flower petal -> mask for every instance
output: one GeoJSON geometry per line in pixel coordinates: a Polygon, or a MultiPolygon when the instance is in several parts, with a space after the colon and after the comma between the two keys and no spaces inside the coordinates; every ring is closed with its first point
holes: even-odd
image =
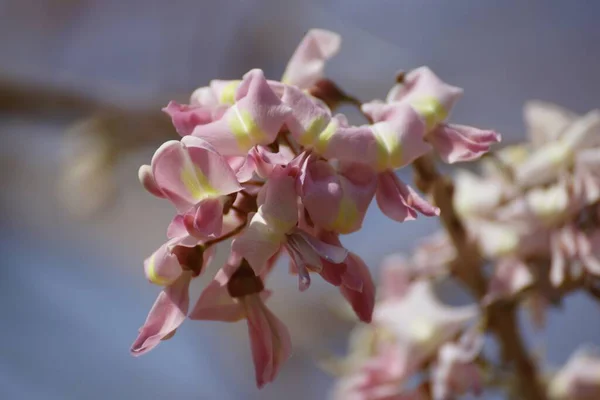
{"type": "Polygon", "coordinates": [[[476,159],[488,152],[492,144],[500,142],[501,136],[496,132],[489,130],[483,130],[473,127],[460,125],[446,124],[440,124],[426,136],[428,140],[444,162],[451,164],[456,162],[471,161],[476,159]]]}
{"type": "Polygon", "coordinates": [[[317,80],[322,79],[325,62],[337,53],[340,47],[341,41],[340,35],[330,31],[319,29],[311,29],[305,36],[300,43],[289,61],[281,81],[287,84],[298,86],[302,89],[309,89],[317,80]]]}
{"type": "Polygon", "coordinates": [[[201,201],[207,198],[214,198],[238,191],[241,187],[237,181],[234,173],[224,159],[209,145],[204,141],[196,137],[186,136],[180,141],[169,141],[163,144],[155,153],[152,160],[152,171],[156,185],[175,206],[180,213],[185,213],[201,201]]]}
{"type": "Polygon", "coordinates": [[[181,136],[190,135],[196,126],[206,124],[213,121],[213,113],[211,109],[204,107],[183,105],[171,100],[171,102],[162,110],[171,117],[174,126],[177,132],[181,136]]]}
{"type": "Polygon", "coordinates": [[[189,315],[189,318],[195,320],[208,320],[230,322],[238,321],[244,317],[244,310],[241,304],[233,299],[229,293],[227,288],[227,284],[231,276],[236,271],[234,266],[227,264],[218,271],[214,278],[206,287],[202,292],[194,308],[189,315]]]}
{"type": "Polygon", "coordinates": [[[158,345],[162,339],[176,330],[186,318],[189,304],[189,284],[192,276],[191,272],[184,272],[173,284],[167,287],[160,293],[151,310],[144,324],[140,329],[140,333],[131,348],[132,355],[137,356],[144,354],[158,345]]]}
{"type": "Polygon", "coordinates": [[[253,360],[255,368],[257,386],[261,388],[266,384],[272,382],[276,377],[282,364],[291,356],[291,339],[288,331],[286,327],[264,304],[262,299],[257,295],[249,295],[241,298],[247,318],[248,331],[250,338],[253,360]]]}
{"type": "Polygon", "coordinates": [[[362,259],[357,255],[353,253],[349,253],[346,262],[348,268],[358,274],[362,279],[362,289],[359,291],[354,290],[344,285],[340,285],[340,291],[342,294],[351,305],[356,314],[360,320],[366,323],[370,323],[372,318],[375,301],[375,287],[369,269],[362,259]]]}
{"type": "Polygon", "coordinates": [[[424,215],[429,216],[439,215],[439,209],[430,204],[416,193],[412,188],[405,184],[391,171],[378,174],[378,185],[376,193],[376,199],[380,209],[387,216],[395,221],[402,222],[415,219],[418,211],[424,215]]]}

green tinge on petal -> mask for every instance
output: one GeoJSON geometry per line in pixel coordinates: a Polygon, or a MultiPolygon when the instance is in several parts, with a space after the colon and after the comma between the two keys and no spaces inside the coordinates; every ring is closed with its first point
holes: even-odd
{"type": "Polygon", "coordinates": [[[180,175],[180,179],[194,200],[198,201],[219,196],[219,192],[210,184],[206,176],[196,165],[190,165],[183,168],[180,175]]]}
{"type": "Polygon", "coordinates": [[[240,80],[234,80],[227,84],[223,89],[220,95],[219,99],[219,103],[227,105],[227,104],[232,105],[235,103],[235,91],[239,86],[241,82],[240,80]]]}
{"type": "Polygon", "coordinates": [[[229,128],[235,137],[239,147],[244,151],[248,151],[253,145],[265,142],[267,138],[265,134],[260,128],[249,112],[245,110],[240,110],[235,104],[232,108],[234,112],[229,120],[229,128]]]}
{"type": "Polygon", "coordinates": [[[338,122],[334,119],[332,119],[324,130],[321,131],[316,138],[313,145],[317,152],[321,153],[321,154],[325,152],[328,146],[331,139],[336,132],[338,127],[338,122]]]}
{"type": "Polygon", "coordinates": [[[371,129],[373,132],[377,145],[377,169],[382,171],[388,169],[393,169],[401,167],[403,163],[402,150],[402,144],[400,143],[396,134],[390,130],[388,123],[385,122],[382,122],[372,125],[371,129]]]}
{"type": "Polygon", "coordinates": [[[447,118],[448,112],[440,102],[435,98],[430,96],[418,97],[410,103],[413,109],[425,119],[426,125],[428,131],[432,130],[436,126],[447,118]]]}
{"type": "Polygon", "coordinates": [[[345,196],[341,199],[337,216],[332,225],[333,230],[343,234],[350,233],[355,225],[357,220],[360,218],[360,214],[354,202],[353,202],[345,196]]]}
{"type": "Polygon", "coordinates": [[[163,278],[157,275],[156,270],[155,254],[152,254],[149,260],[147,269],[146,270],[147,277],[149,281],[157,285],[164,286],[169,285],[167,284],[172,283],[167,279],[163,278]]]}

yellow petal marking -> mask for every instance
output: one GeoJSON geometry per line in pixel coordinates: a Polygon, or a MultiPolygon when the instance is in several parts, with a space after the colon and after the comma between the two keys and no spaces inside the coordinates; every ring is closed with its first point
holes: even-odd
{"type": "Polygon", "coordinates": [[[235,92],[241,82],[240,80],[234,80],[224,86],[219,98],[219,102],[222,104],[229,104],[233,105],[235,102],[235,92]]]}
{"type": "Polygon", "coordinates": [[[377,166],[378,170],[393,169],[401,167],[403,163],[402,150],[402,146],[398,139],[396,133],[391,130],[387,122],[380,122],[370,126],[376,140],[377,146],[377,166]]]}
{"type": "Polygon", "coordinates": [[[337,216],[332,225],[333,230],[343,234],[351,232],[356,222],[360,217],[360,214],[354,202],[353,202],[345,196],[343,196],[340,203],[338,212],[337,216]]]}
{"type": "Polygon", "coordinates": [[[190,162],[188,165],[185,165],[181,172],[180,177],[182,182],[195,201],[199,201],[208,198],[219,197],[219,192],[209,183],[208,179],[201,170],[190,162]]]}
{"type": "Polygon", "coordinates": [[[170,283],[170,281],[157,275],[156,271],[155,254],[152,254],[148,263],[148,267],[146,271],[147,277],[149,281],[155,284],[162,286],[164,286],[170,283]]]}
{"type": "Polygon", "coordinates": [[[421,115],[425,119],[427,130],[429,131],[436,127],[440,123],[444,121],[448,117],[448,112],[440,102],[435,98],[431,96],[425,96],[414,99],[411,103],[411,105],[415,111],[421,115]]]}
{"type": "Polygon", "coordinates": [[[337,131],[338,126],[338,122],[333,118],[329,123],[325,128],[325,129],[320,132],[313,145],[317,152],[321,153],[321,154],[325,152],[329,144],[329,142],[333,136],[337,131]]]}
{"type": "Polygon", "coordinates": [[[266,144],[267,138],[249,112],[245,110],[240,110],[236,104],[231,107],[233,111],[230,115],[228,122],[231,131],[235,137],[239,147],[243,151],[247,151],[256,144],[266,144]]]}

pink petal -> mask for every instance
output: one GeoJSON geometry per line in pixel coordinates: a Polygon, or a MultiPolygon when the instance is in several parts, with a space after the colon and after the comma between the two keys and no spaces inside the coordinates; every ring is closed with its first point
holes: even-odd
{"type": "Polygon", "coordinates": [[[191,208],[206,198],[214,198],[235,192],[241,189],[232,170],[224,159],[209,145],[204,141],[196,137],[186,136],[180,142],[174,141],[169,141],[163,144],[155,153],[152,160],[152,171],[156,185],[175,206],[180,213],[185,213],[191,208]]]}
{"type": "Polygon", "coordinates": [[[382,300],[397,300],[403,298],[410,286],[412,274],[411,267],[408,261],[404,256],[398,255],[392,255],[385,258],[382,265],[382,276],[381,280],[382,300]]]}
{"type": "Polygon", "coordinates": [[[249,216],[251,219],[249,224],[241,234],[232,242],[232,250],[248,261],[256,273],[260,275],[263,270],[268,264],[268,260],[276,254],[286,239],[285,233],[276,231],[267,221],[263,216],[260,209],[257,213],[249,216]]]}
{"type": "Polygon", "coordinates": [[[490,130],[483,130],[473,127],[460,125],[446,124],[442,124],[429,133],[427,137],[429,141],[444,162],[451,163],[474,160],[488,152],[492,144],[500,142],[501,136],[495,132],[490,130]]]}
{"type": "Polygon", "coordinates": [[[313,147],[317,142],[319,137],[327,128],[331,120],[331,115],[330,111],[319,104],[315,99],[293,86],[286,86],[282,100],[285,104],[289,106],[292,110],[286,122],[286,125],[295,139],[301,144],[308,147],[313,147]]]}
{"type": "Polygon", "coordinates": [[[297,228],[293,234],[301,239],[308,245],[307,252],[309,248],[320,257],[332,263],[342,263],[349,254],[347,250],[341,246],[328,244],[309,234],[297,228]]]}
{"type": "Polygon", "coordinates": [[[179,240],[175,239],[164,244],[149,257],[144,262],[144,269],[146,277],[151,282],[163,286],[172,284],[182,273],[182,268],[176,255],[171,250],[177,245],[179,240]]]}
{"type": "Polygon", "coordinates": [[[171,285],[167,287],[160,293],[151,310],[144,324],[140,329],[140,333],[131,348],[132,355],[137,356],[144,354],[149,351],[159,344],[162,339],[179,327],[186,317],[189,304],[189,283],[192,276],[190,272],[185,272],[171,285]]]}
{"type": "Polygon", "coordinates": [[[190,135],[196,126],[206,124],[213,121],[213,112],[208,108],[204,107],[183,105],[171,100],[171,102],[162,110],[171,117],[174,127],[181,137],[182,136],[190,135]]]}
{"type": "Polygon", "coordinates": [[[289,116],[291,109],[284,105],[268,84],[261,70],[255,69],[246,74],[241,85],[247,88],[247,94],[228,109],[220,120],[209,124],[199,126],[194,130],[193,135],[202,138],[211,144],[224,156],[243,156],[255,145],[267,145],[274,141],[281,128],[289,116]]]}
{"type": "Polygon", "coordinates": [[[200,202],[197,207],[183,216],[183,223],[189,235],[193,236],[200,239],[204,239],[218,236],[221,234],[223,225],[223,205],[220,199],[207,199],[200,202]]]}
{"type": "Polygon", "coordinates": [[[358,291],[353,290],[344,285],[340,286],[340,291],[342,294],[351,305],[356,314],[360,320],[367,323],[371,322],[375,301],[375,288],[369,269],[362,259],[357,255],[349,252],[347,262],[347,268],[356,271],[362,278],[362,290],[358,291]]]}
{"type": "Polygon", "coordinates": [[[338,52],[341,43],[341,39],[340,35],[330,31],[319,29],[311,29],[305,36],[300,43],[289,61],[282,79],[284,83],[297,86],[303,89],[309,89],[317,80],[322,79],[325,62],[338,52]]]}
{"type": "Polygon", "coordinates": [[[343,170],[338,173],[327,161],[318,161],[308,164],[302,187],[302,200],[313,222],[324,229],[346,234],[360,229],[368,207],[374,195],[376,187],[375,175],[370,168],[357,164],[347,164],[343,166],[343,170]]]}
{"type": "Polygon", "coordinates": [[[413,104],[421,99],[427,99],[432,98],[440,104],[445,112],[446,116],[450,114],[455,104],[462,95],[463,91],[462,89],[448,84],[444,82],[427,67],[423,66],[415,69],[406,74],[404,82],[393,88],[388,95],[387,102],[400,101],[413,104]]]}
{"type": "Polygon", "coordinates": [[[285,233],[292,229],[298,222],[298,208],[295,177],[289,175],[290,170],[287,168],[276,167],[273,171],[267,183],[262,188],[257,200],[260,207],[260,212],[271,228],[280,233],[285,233]]]}
{"type": "Polygon", "coordinates": [[[215,277],[206,287],[202,292],[194,308],[188,318],[195,320],[208,320],[230,322],[238,321],[244,317],[244,310],[241,304],[233,299],[230,295],[227,289],[227,284],[235,269],[232,265],[227,264],[218,271],[215,277]]]}
{"type": "Polygon", "coordinates": [[[390,218],[399,222],[403,222],[407,220],[414,220],[417,216],[417,211],[427,216],[432,216],[439,215],[439,209],[430,204],[416,193],[412,188],[405,184],[391,171],[378,174],[378,185],[376,193],[376,199],[379,206],[383,213],[390,218]]]}
{"type": "Polygon", "coordinates": [[[165,196],[157,185],[154,179],[151,166],[147,165],[142,165],[138,172],[138,177],[143,187],[150,193],[157,197],[164,198],[165,196]]]}
{"type": "Polygon", "coordinates": [[[261,388],[266,384],[272,382],[276,377],[282,364],[291,356],[291,339],[288,331],[284,324],[265,306],[261,298],[257,294],[240,298],[247,317],[247,323],[255,369],[257,386],[261,388]]]}

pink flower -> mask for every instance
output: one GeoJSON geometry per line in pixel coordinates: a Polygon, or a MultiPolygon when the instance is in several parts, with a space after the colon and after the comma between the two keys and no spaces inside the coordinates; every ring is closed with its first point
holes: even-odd
{"type": "Polygon", "coordinates": [[[425,200],[413,189],[404,183],[391,171],[378,174],[378,184],[376,194],[377,204],[384,214],[390,218],[399,222],[403,222],[407,220],[413,220],[417,218],[417,211],[427,216],[434,216],[439,215],[440,210],[425,200]]]}
{"type": "Polygon", "coordinates": [[[595,348],[581,348],[573,354],[564,367],[554,376],[549,385],[549,393],[552,400],[586,400],[599,398],[600,394],[600,352],[595,348]]]}
{"type": "Polygon", "coordinates": [[[391,351],[395,353],[404,378],[408,378],[423,362],[436,353],[440,346],[457,335],[466,328],[468,324],[476,318],[478,314],[477,306],[450,307],[442,304],[434,297],[431,281],[414,281],[403,296],[399,298],[386,298],[375,307],[374,322],[380,327],[386,330],[393,338],[394,347],[391,351]]]}
{"type": "Polygon", "coordinates": [[[346,259],[347,252],[344,248],[331,245],[323,242],[319,239],[297,227],[298,221],[298,198],[296,190],[296,174],[291,167],[278,167],[272,174],[258,196],[259,207],[257,213],[253,215],[247,228],[233,243],[233,250],[241,256],[246,258],[255,271],[260,274],[268,259],[277,253],[283,246],[290,256],[300,278],[300,289],[305,291],[310,285],[309,269],[318,272],[322,269],[322,259],[335,263],[340,263],[346,259]]]}
{"type": "Polygon", "coordinates": [[[290,59],[282,78],[283,83],[296,86],[302,89],[308,89],[322,78],[325,62],[336,54],[340,48],[341,40],[340,35],[330,31],[319,29],[311,29],[305,36],[290,59]]]}
{"type": "Polygon", "coordinates": [[[199,237],[215,236],[220,233],[222,222],[222,197],[240,190],[241,188],[234,173],[225,160],[207,143],[201,139],[191,136],[186,136],[180,141],[169,141],[163,144],[155,153],[150,167],[142,165],[139,175],[143,185],[151,193],[169,199],[175,206],[190,234],[199,237]]]}
{"type": "Polygon", "coordinates": [[[600,234],[600,230],[596,229],[589,233],[579,230],[575,225],[567,225],[562,228],[554,232],[551,239],[551,251],[552,257],[550,275],[551,282],[556,286],[560,286],[567,277],[577,279],[584,271],[596,276],[600,276],[600,234]]]}
{"type": "Polygon", "coordinates": [[[483,388],[484,380],[483,371],[475,362],[483,347],[483,335],[475,330],[472,329],[463,335],[458,343],[447,343],[442,347],[438,353],[438,357],[432,373],[433,387],[433,397],[437,400],[447,400],[456,398],[458,396],[471,392],[477,396],[480,396],[483,388]]]}
{"type": "Polygon", "coordinates": [[[273,91],[267,82],[262,71],[258,69],[253,69],[245,75],[236,92],[236,101],[223,115],[220,119],[211,123],[197,126],[191,135],[204,139],[216,148],[219,153],[225,156],[245,156],[254,145],[267,145],[274,141],[288,116],[291,111],[289,107],[282,103],[279,97],[273,91]]]}
{"type": "Polygon", "coordinates": [[[361,228],[364,217],[374,195],[376,187],[375,173],[369,168],[359,164],[342,164],[337,171],[331,164],[323,160],[308,162],[302,184],[302,202],[310,215],[311,220],[318,226],[327,230],[345,234],[357,231],[361,228]]]}
{"type": "Polygon", "coordinates": [[[388,104],[374,102],[363,105],[363,110],[373,118],[375,122],[385,121],[390,122],[396,118],[394,109],[402,109],[408,105],[418,114],[425,124],[423,132],[418,135],[427,141],[446,163],[475,160],[488,151],[491,145],[500,141],[500,135],[493,131],[483,130],[468,126],[447,124],[445,122],[456,102],[462,94],[462,89],[447,84],[440,79],[427,67],[420,67],[408,73],[402,83],[396,85],[389,93],[387,99],[388,104]]]}
{"type": "Polygon", "coordinates": [[[245,318],[247,323],[256,375],[257,386],[261,388],[275,379],[281,366],[291,356],[291,342],[288,330],[282,322],[265,306],[264,301],[270,294],[264,287],[262,279],[256,276],[251,267],[243,259],[240,266],[236,268],[233,264],[229,263],[219,270],[213,281],[203,291],[194,309],[190,314],[190,318],[196,320],[212,320],[232,322],[245,318]]]}
{"type": "Polygon", "coordinates": [[[206,107],[180,104],[174,101],[172,101],[162,110],[170,116],[177,133],[182,136],[190,135],[196,126],[207,124],[219,119],[226,109],[222,107],[216,107],[212,108],[206,107]]]}

